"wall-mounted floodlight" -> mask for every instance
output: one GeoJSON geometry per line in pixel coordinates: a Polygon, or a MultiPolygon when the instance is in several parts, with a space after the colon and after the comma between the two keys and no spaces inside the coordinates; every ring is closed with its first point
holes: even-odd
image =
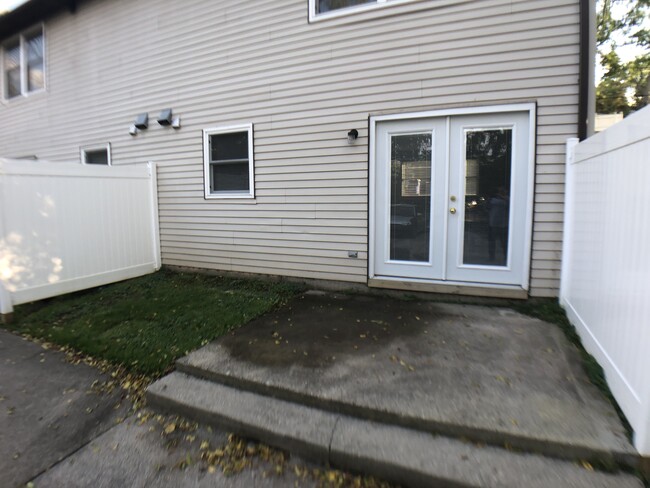
{"type": "Polygon", "coordinates": [[[162,110],[157,120],[158,123],[162,126],[168,126],[172,124],[172,109],[166,109],[162,110]]]}
{"type": "Polygon", "coordinates": [[[136,119],[134,124],[136,128],[141,130],[149,128],[148,127],[148,113],[143,113],[136,116],[136,119]]]}
{"type": "Polygon", "coordinates": [[[347,135],[348,137],[348,144],[353,144],[354,142],[358,137],[358,131],[355,129],[353,129],[349,131],[347,135]]]}

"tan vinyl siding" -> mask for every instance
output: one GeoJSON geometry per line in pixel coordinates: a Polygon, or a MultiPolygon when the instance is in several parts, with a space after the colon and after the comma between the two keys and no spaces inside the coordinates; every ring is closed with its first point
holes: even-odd
{"type": "Polygon", "coordinates": [[[0,156],[36,155],[47,160],[79,160],[79,146],[111,142],[113,165],[158,162],[160,226],[163,264],[365,283],[368,275],[368,116],[439,108],[534,101],[538,104],[535,208],[531,272],[531,295],[556,296],[559,282],[564,182],[564,142],[577,133],[579,29],[578,0],[421,0],[310,24],[307,20],[307,0],[267,2],[234,0],[170,2],[114,0],[81,2],[75,16],[65,12],[45,22],[47,58],[47,93],[1,103],[0,110],[0,156]],[[204,200],[203,194],[202,128],[254,123],[255,200],[204,200]],[[180,131],[159,127],[155,119],[160,110],[171,107],[183,119],[180,131]],[[128,127],[140,112],[150,112],[150,129],[131,138],[128,127]],[[348,146],[345,133],[354,127],[360,134],[355,144],[348,146]],[[358,251],[358,259],[347,258],[347,251],[358,251]]]}

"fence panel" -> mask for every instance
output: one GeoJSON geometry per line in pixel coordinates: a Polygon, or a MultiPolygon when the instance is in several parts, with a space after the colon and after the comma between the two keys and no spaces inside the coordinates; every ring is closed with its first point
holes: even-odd
{"type": "Polygon", "coordinates": [[[9,313],[14,305],[109,283],[150,273],[160,268],[155,164],[115,167],[59,163],[0,160],[0,313],[9,313]]]}
{"type": "Polygon", "coordinates": [[[560,300],[578,331],[586,348],[604,368],[610,388],[634,430],[634,444],[642,455],[650,455],[650,239],[650,106],[630,116],[621,122],[582,142],[570,141],[567,146],[567,172],[564,241],[560,300]]]}

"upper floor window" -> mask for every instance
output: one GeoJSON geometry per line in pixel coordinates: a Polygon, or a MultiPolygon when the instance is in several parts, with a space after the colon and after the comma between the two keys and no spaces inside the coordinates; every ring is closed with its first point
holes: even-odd
{"type": "Polygon", "coordinates": [[[320,14],[332,11],[346,8],[353,7],[360,5],[374,3],[378,3],[378,0],[316,0],[316,13],[320,14]]]}
{"type": "Polygon", "coordinates": [[[3,95],[6,100],[44,89],[45,83],[44,40],[43,30],[40,26],[38,29],[27,31],[12,39],[2,45],[2,75],[3,95]]]}
{"type": "Polygon", "coordinates": [[[345,15],[356,12],[397,3],[409,2],[414,0],[309,0],[309,13],[310,21],[317,20],[345,15]]]}
{"type": "Polygon", "coordinates": [[[204,156],[204,174],[205,198],[254,198],[253,143],[253,127],[251,123],[246,125],[203,130],[204,156]]]}

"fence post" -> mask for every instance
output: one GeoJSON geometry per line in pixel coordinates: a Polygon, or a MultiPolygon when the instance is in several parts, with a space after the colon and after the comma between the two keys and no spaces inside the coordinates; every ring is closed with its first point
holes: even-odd
{"type": "MultiPolygon", "coordinates": [[[[650,421],[646,415],[645,421],[645,425],[642,425],[634,434],[634,444],[639,453],[646,458],[645,461],[646,465],[645,469],[648,476],[650,477],[650,421]]],[[[648,411],[647,402],[644,407],[646,412],[648,411]]]]}
{"type": "MultiPolygon", "coordinates": [[[[4,270],[0,268],[0,315],[1,321],[6,323],[9,322],[12,316],[13,309],[11,296],[3,281],[2,276],[4,270]]],[[[4,199],[4,190],[5,178],[2,169],[2,161],[0,161],[0,260],[5,252],[7,252],[5,246],[7,245],[4,221],[4,209],[7,208],[4,199]]]]}
{"type": "Polygon", "coordinates": [[[155,270],[161,269],[161,255],[160,236],[159,223],[158,200],[157,177],[157,170],[155,162],[149,162],[147,163],[150,180],[151,199],[152,211],[152,236],[153,248],[154,266],[155,270]]]}
{"type": "Polygon", "coordinates": [[[571,250],[573,231],[574,197],[575,190],[574,185],[574,164],[576,147],[580,142],[578,138],[569,138],[566,143],[565,181],[564,204],[564,209],[562,247],[561,276],[560,285],[560,304],[564,306],[568,300],[569,287],[571,276],[571,250]]]}
{"type": "Polygon", "coordinates": [[[13,310],[10,293],[6,289],[1,280],[0,282],[0,315],[2,319],[2,322],[7,323],[11,321],[13,310]]]}

